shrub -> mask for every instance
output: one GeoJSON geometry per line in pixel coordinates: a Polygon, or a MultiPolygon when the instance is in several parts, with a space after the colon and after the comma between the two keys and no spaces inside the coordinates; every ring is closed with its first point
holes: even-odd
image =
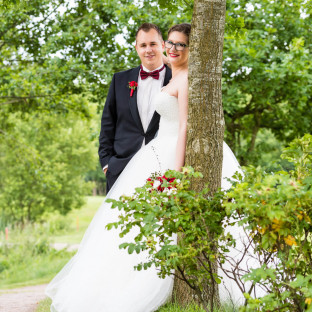
{"type": "Polygon", "coordinates": [[[118,201],[109,199],[108,201],[113,203],[112,208],[124,209],[119,222],[108,225],[108,229],[121,226],[121,238],[134,228],[140,228],[133,242],[122,243],[119,248],[126,248],[130,254],[147,250],[149,256],[145,263],[140,263],[136,266],[137,270],[146,269],[154,265],[159,269],[159,276],[163,278],[167,275],[174,274],[188,284],[195,292],[198,298],[206,309],[208,304],[203,293],[203,285],[213,281],[217,283],[222,282],[212,268],[217,257],[222,258],[222,254],[227,251],[228,239],[224,235],[224,230],[222,226],[222,221],[225,216],[225,211],[221,206],[222,192],[217,192],[213,198],[207,197],[208,189],[204,189],[200,192],[192,191],[190,180],[194,178],[202,178],[201,174],[189,167],[184,168],[183,172],[169,171],[163,177],[155,175],[149,179],[143,187],[136,189],[136,193],[129,197],[122,197],[118,201]],[[177,236],[182,238],[177,241],[177,236]]]}
{"type": "MultiPolygon", "coordinates": [[[[295,140],[284,151],[282,158],[294,164],[294,170],[287,172],[266,173],[260,168],[246,167],[244,179],[239,174],[235,177],[240,182],[233,182],[233,188],[225,194],[219,191],[212,197],[208,197],[207,187],[200,192],[192,191],[190,180],[203,177],[191,168],[184,168],[183,172],[169,171],[163,177],[155,175],[149,179],[143,187],[137,188],[134,196],[123,196],[118,200],[110,200],[112,207],[121,210],[120,221],[107,225],[108,229],[121,226],[121,238],[136,228],[134,241],[121,244],[119,248],[126,248],[129,253],[147,251],[148,255],[145,262],[137,265],[136,270],[147,269],[153,265],[159,268],[159,277],[173,274],[182,279],[194,290],[206,311],[210,311],[202,293],[204,285],[213,281],[220,283],[222,279],[212,269],[214,261],[218,261],[220,269],[237,284],[245,295],[246,301],[244,306],[239,309],[244,312],[255,311],[282,311],[287,312],[312,311],[312,152],[312,135],[306,135],[302,138],[295,140]],[[234,239],[231,232],[232,226],[236,226],[244,237],[234,239]],[[255,289],[264,289],[265,295],[254,299],[251,295],[255,289]],[[239,258],[232,258],[231,251],[239,245],[239,258]],[[252,266],[245,265],[250,258],[256,261],[252,266]]],[[[210,303],[210,310],[213,311],[213,303],[210,303]]]]}
{"type": "Polygon", "coordinates": [[[252,243],[259,256],[261,266],[255,269],[251,269],[249,273],[245,275],[244,280],[250,281],[255,285],[260,285],[266,289],[267,295],[257,299],[253,299],[248,296],[248,305],[241,311],[306,311],[312,311],[312,232],[312,151],[312,136],[307,134],[303,138],[294,140],[284,151],[281,158],[286,159],[294,164],[294,170],[288,172],[282,171],[272,174],[264,172],[258,168],[250,167],[246,169],[244,181],[227,194],[228,201],[224,202],[228,213],[235,217],[236,221],[247,229],[252,243]]]}

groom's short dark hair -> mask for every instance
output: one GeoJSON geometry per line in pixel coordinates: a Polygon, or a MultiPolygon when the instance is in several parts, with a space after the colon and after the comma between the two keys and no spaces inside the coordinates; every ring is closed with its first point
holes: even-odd
{"type": "Polygon", "coordinates": [[[136,39],[139,32],[140,31],[148,32],[152,29],[156,30],[159,35],[163,41],[163,39],[161,31],[157,25],[150,23],[143,23],[138,29],[136,33],[136,37],[135,35],[136,39]]]}

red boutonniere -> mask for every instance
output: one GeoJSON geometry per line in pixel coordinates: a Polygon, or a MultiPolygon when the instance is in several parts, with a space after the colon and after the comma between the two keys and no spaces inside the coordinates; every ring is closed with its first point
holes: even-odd
{"type": "Polygon", "coordinates": [[[131,89],[130,93],[130,97],[134,96],[133,95],[134,90],[135,90],[138,85],[139,84],[135,81],[131,81],[130,83],[129,81],[129,88],[131,89]]]}

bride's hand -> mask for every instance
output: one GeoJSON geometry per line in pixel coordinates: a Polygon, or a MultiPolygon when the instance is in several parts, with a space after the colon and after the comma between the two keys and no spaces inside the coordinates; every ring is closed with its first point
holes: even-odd
{"type": "Polygon", "coordinates": [[[163,63],[169,67],[170,69],[171,67],[171,65],[167,56],[163,54],[162,56],[163,58],[163,63]]]}

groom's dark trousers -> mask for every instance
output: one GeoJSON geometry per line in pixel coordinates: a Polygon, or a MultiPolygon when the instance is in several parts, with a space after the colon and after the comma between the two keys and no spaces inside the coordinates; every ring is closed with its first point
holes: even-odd
{"type": "MultiPolygon", "coordinates": [[[[109,90],[103,112],[101,122],[101,129],[99,139],[99,157],[102,169],[108,164],[108,169],[106,173],[107,187],[106,187],[107,193],[127,164],[137,151],[142,147],[143,141],[145,138],[145,144],[149,143],[154,138],[159,126],[159,122],[160,118],[159,113],[155,112],[145,133],[144,132],[137,105],[137,90],[135,89],[132,96],[130,96],[131,89],[129,87],[129,82],[138,81],[140,66],[132,69],[114,74],[109,90]]],[[[168,83],[171,78],[171,71],[166,65],[166,70],[164,82],[164,86],[168,83]]]]}

